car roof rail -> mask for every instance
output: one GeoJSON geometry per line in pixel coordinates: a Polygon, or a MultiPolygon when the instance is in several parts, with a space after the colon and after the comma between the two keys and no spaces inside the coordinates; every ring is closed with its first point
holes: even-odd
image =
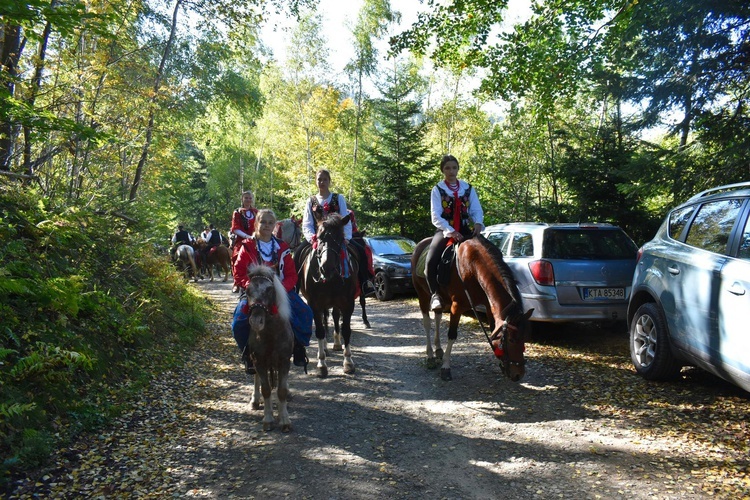
{"type": "Polygon", "coordinates": [[[742,187],[750,187],[750,182],[742,182],[733,184],[720,186],[708,189],[698,193],[689,198],[687,202],[693,201],[704,197],[724,191],[728,191],[736,189],[742,187]]]}

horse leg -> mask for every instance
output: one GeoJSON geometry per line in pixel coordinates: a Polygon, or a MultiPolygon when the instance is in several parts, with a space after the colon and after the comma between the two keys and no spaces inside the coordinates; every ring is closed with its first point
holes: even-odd
{"type": "Polygon", "coordinates": [[[353,308],[354,304],[352,302],[352,307],[344,311],[342,311],[343,319],[341,330],[344,342],[344,363],[343,368],[345,374],[351,374],[355,373],[355,367],[352,359],[350,343],[351,337],[351,317],[353,313],[353,308]]]}
{"type": "Polygon", "coordinates": [[[273,411],[272,392],[271,385],[269,381],[269,376],[268,369],[264,368],[256,367],[257,371],[256,375],[260,375],[261,385],[261,390],[263,398],[264,409],[263,428],[264,431],[269,431],[272,429],[274,422],[273,411]]]}
{"type": "Polygon", "coordinates": [[[360,304],[362,313],[362,320],[366,328],[371,328],[371,326],[368,320],[366,312],[366,302],[364,294],[361,293],[359,299],[360,304]]]}
{"type": "Polygon", "coordinates": [[[340,326],[340,317],[341,315],[340,310],[334,307],[332,311],[332,315],[334,324],[333,345],[333,351],[342,351],[341,337],[340,326]]]}
{"type": "Polygon", "coordinates": [[[460,315],[451,313],[449,326],[447,347],[443,356],[443,362],[440,375],[442,380],[448,381],[452,380],[450,361],[452,347],[457,337],[458,324],[460,319],[460,315]]]}
{"type": "Polygon", "coordinates": [[[319,311],[314,311],[315,333],[318,343],[318,361],[317,365],[318,371],[318,375],[322,378],[326,378],[328,375],[328,368],[326,364],[326,346],[327,342],[326,337],[326,329],[323,325],[324,315],[323,311],[317,310],[319,311]]]}
{"type": "Polygon", "coordinates": [[[251,405],[254,410],[260,410],[260,397],[261,391],[260,382],[260,378],[256,370],[254,377],[254,388],[253,393],[251,399],[251,405]]]}
{"type": "Polygon", "coordinates": [[[289,417],[287,406],[287,401],[289,400],[288,377],[289,365],[288,367],[288,362],[285,370],[283,366],[278,373],[278,380],[277,395],[279,402],[279,406],[278,410],[279,414],[279,422],[281,426],[281,431],[284,433],[291,431],[291,421],[289,417]]]}
{"type": "Polygon", "coordinates": [[[435,369],[437,366],[435,359],[431,338],[431,329],[432,319],[428,312],[422,312],[422,322],[426,340],[426,365],[428,369],[435,369]]]}
{"type": "Polygon", "coordinates": [[[199,273],[194,259],[191,256],[190,260],[190,264],[193,272],[193,276],[194,282],[197,282],[199,273]]]}

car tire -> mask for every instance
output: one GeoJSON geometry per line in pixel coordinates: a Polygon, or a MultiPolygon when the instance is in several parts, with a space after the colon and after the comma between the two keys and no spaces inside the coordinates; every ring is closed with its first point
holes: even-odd
{"type": "Polygon", "coordinates": [[[662,381],[675,379],[678,375],[682,366],[672,353],[666,321],[660,308],[654,303],[647,303],[640,306],[634,316],[629,329],[629,342],[631,359],[637,372],[648,380],[662,381]]]}
{"type": "Polygon", "coordinates": [[[389,279],[385,272],[381,271],[376,273],[374,281],[375,291],[375,296],[377,300],[382,301],[387,301],[393,299],[393,293],[392,288],[390,284],[389,279]]]}

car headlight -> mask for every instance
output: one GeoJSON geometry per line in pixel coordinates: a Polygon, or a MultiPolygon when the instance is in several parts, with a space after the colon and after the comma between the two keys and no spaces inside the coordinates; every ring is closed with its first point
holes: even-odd
{"type": "Polygon", "coordinates": [[[393,268],[392,269],[392,274],[395,276],[408,276],[410,273],[410,269],[405,268],[401,267],[395,267],[393,268]]]}

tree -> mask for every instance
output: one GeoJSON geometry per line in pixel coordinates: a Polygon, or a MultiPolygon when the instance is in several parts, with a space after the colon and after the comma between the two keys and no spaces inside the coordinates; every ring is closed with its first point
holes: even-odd
{"type": "Polygon", "coordinates": [[[401,235],[419,239],[430,231],[429,208],[429,193],[439,171],[433,166],[439,163],[427,157],[427,149],[423,142],[424,134],[424,124],[421,114],[421,102],[415,91],[422,83],[417,73],[417,67],[412,63],[400,63],[394,59],[393,67],[380,90],[384,96],[374,102],[375,127],[378,131],[377,139],[363,148],[365,153],[365,167],[363,172],[361,205],[363,225],[371,227],[377,232],[396,232],[401,235]]]}

